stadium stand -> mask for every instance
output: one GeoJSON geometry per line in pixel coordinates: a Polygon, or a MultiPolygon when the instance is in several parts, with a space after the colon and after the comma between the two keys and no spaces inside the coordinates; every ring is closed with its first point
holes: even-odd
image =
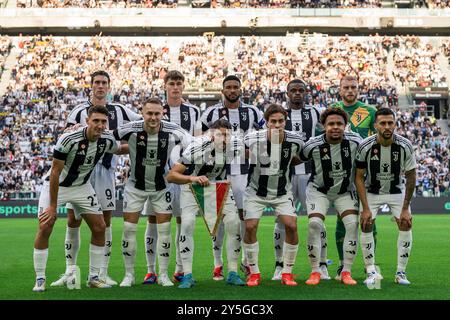
{"type": "MultiPolygon", "coordinates": [[[[419,161],[419,170],[416,193],[422,196],[449,195],[449,175],[448,134],[433,116],[417,109],[410,111],[399,109],[396,89],[389,80],[386,56],[394,49],[393,77],[405,77],[404,83],[436,85],[443,81],[435,58],[440,49],[420,37],[382,37],[377,35],[369,37],[325,37],[320,41],[308,43],[308,51],[301,40],[281,36],[270,40],[262,37],[237,37],[232,41],[222,37],[188,37],[175,48],[166,44],[156,44],[152,39],[140,40],[96,36],[90,38],[39,36],[28,37],[0,38],[2,45],[2,56],[6,57],[13,42],[19,50],[7,92],[0,100],[0,180],[1,198],[36,198],[40,190],[42,174],[48,170],[55,138],[62,133],[69,111],[78,103],[87,99],[89,93],[90,73],[97,68],[104,68],[113,75],[111,100],[118,101],[137,111],[141,102],[151,94],[164,99],[163,79],[168,69],[175,66],[185,74],[187,87],[193,89],[218,90],[225,75],[232,73],[241,76],[244,90],[244,100],[263,109],[268,102],[285,103],[286,82],[295,77],[303,78],[309,82],[309,103],[324,108],[339,98],[336,89],[341,76],[348,73],[358,75],[361,86],[361,100],[374,105],[394,108],[399,114],[399,133],[416,142],[416,151],[419,161]],[[415,77],[416,60],[425,65],[430,71],[425,78],[415,77]]],[[[119,169],[116,174],[118,193],[122,189],[127,175],[127,158],[123,157],[119,162],[119,169]]],[[[449,47],[448,40],[440,48],[448,57],[449,47]]]]}

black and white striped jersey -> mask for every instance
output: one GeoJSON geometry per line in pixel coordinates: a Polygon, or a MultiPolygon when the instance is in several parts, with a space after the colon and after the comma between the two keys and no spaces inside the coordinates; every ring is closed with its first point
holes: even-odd
{"type": "Polygon", "coordinates": [[[165,177],[169,160],[176,162],[180,156],[180,149],[176,147],[179,145],[186,149],[192,138],[186,131],[176,124],[162,120],[159,132],[155,134],[150,134],[145,131],[144,126],[144,120],[129,123],[114,130],[114,137],[118,140],[124,140],[128,141],[130,161],[130,175],[127,183],[140,190],[151,191],[157,191],[165,189],[167,184],[165,177]]]}
{"type": "Polygon", "coordinates": [[[249,149],[250,157],[250,163],[248,177],[248,186],[255,190],[257,195],[263,197],[268,197],[273,198],[287,194],[287,190],[291,191],[291,185],[289,177],[290,165],[291,161],[294,156],[298,156],[303,147],[304,143],[300,135],[291,131],[285,131],[282,143],[272,143],[268,138],[268,129],[251,132],[245,136],[244,140],[245,146],[249,149]]]}
{"type": "MultiPolygon", "coordinates": [[[[86,133],[88,127],[82,127],[73,132],[63,134],[58,140],[54,149],[53,158],[60,160],[65,161],[65,165],[59,179],[59,185],[64,187],[79,186],[84,184],[89,181],[93,169],[100,159],[106,153],[113,153],[118,150],[119,145],[111,132],[104,132],[99,139],[93,142],[88,140],[86,133]]],[[[50,170],[46,175],[45,180],[49,180],[50,170]]]]}
{"type": "Polygon", "coordinates": [[[237,138],[232,138],[227,144],[226,149],[217,148],[210,136],[201,136],[191,143],[184,152],[180,162],[187,167],[186,173],[195,176],[205,176],[212,181],[217,181],[226,180],[227,176],[226,165],[230,163],[234,157],[237,150],[245,151],[243,141],[237,138]]]}
{"type": "MultiPolygon", "coordinates": [[[[108,121],[108,129],[112,131],[125,124],[131,121],[137,121],[142,119],[142,116],[134,112],[128,108],[120,104],[116,103],[107,103],[106,106],[109,112],[108,121]]],[[[88,113],[88,109],[93,105],[90,101],[86,101],[74,107],[74,108],[70,113],[68,117],[66,126],[68,127],[79,123],[84,126],[87,125],[86,121],[88,113]]],[[[101,164],[108,169],[112,167],[115,168],[117,163],[117,156],[110,154],[106,154],[101,160],[101,164]]]]}
{"type": "MultiPolygon", "coordinates": [[[[312,106],[305,106],[299,109],[288,109],[286,110],[288,114],[286,121],[285,130],[292,131],[299,133],[305,143],[312,137],[314,137],[316,132],[316,128],[320,123],[320,113],[318,109],[312,106]]],[[[311,162],[307,162],[295,166],[293,174],[309,174],[312,170],[312,166],[311,162]]]]}
{"type": "Polygon", "coordinates": [[[412,144],[409,140],[395,133],[394,132],[393,142],[390,146],[384,147],[377,142],[377,135],[370,136],[362,141],[357,151],[356,160],[356,168],[366,169],[366,187],[369,192],[375,194],[398,194],[403,192],[404,188],[404,181],[402,174],[405,172],[416,168],[416,161],[412,144]]]}
{"type": "MultiPolygon", "coordinates": [[[[237,136],[241,139],[250,131],[260,129],[265,124],[263,113],[257,108],[251,105],[247,105],[240,102],[239,108],[231,109],[224,106],[223,102],[221,102],[208,108],[201,116],[202,128],[203,131],[207,131],[216,120],[223,118],[231,123],[233,130],[233,134],[237,136]]],[[[244,160],[243,162],[235,161],[230,165],[228,173],[232,175],[244,174],[248,173],[248,163],[244,160]]]]}
{"type": "Polygon", "coordinates": [[[175,107],[171,107],[167,104],[163,106],[163,113],[164,111],[163,120],[175,123],[187,131],[191,135],[195,137],[196,133],[201,133],[200,110],[197,106],[184,102],[179,106],[175,107]]]}
{"type": "Polygon", "coordinates": [[[311,160],[312,164],[312,172],[308,183],[312,183],[317,190],[325,194],[333,196],[343,194],[354,189],[355,159],[357,149],[362,140],[358,133],[345,132],[342,142],[338,144],[329,144],[326,140],[325,133],[312,138],[306,143],[300,155],[301,160],[306,161],[311,160]]]}

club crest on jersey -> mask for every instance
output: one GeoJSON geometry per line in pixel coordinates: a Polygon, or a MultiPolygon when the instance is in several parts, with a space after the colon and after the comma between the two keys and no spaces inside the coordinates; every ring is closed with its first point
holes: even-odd
{"type": "Polygon", "coordinates": [[[184,111],[182,113],[184,121],[188,121],[189,116],[188,112],[184,111]]]}
{"type": "Polygon", "coordinates": [[[303,114],[305,118],[305,120],[309,120],[310,115],[309,112],[303,112],[303,114]]]}
{"type": "Polygon", "coordinates": [[[110,119],[113,120],[115,119],[115,112],[113,111],[109,111],[110,119]]]}
{"type": "Polygon", "coordinates": [[[357,112],[356,117],[358,123],[361,121],[362,117],[362,116],[359,112],[358,114],[357,112]]]}
{"type": "Polygon", "coordinates": [[[345,148],[343,148],[344,155],[345,157],[349,157],[349,150],[346,146],[345,148]]]}
{"type": "Polygon", "coordinates": [[[246,113],[242,113],[241,115],[242,121],[247,121],[247,114],[246,113]]]}
{"type": "Polygon", "coordinates": [[[165,148],[167,143],[167,139],[162,139],[160,140],[161,144],[161,148],[165,148]]]}
{"type": "Polygon", "coordinates": [[[99,147],[99,153],[103,153],[105,148],[105,145],[103,144],[99,144],[98,149],[99,147]]]}
{"type": "Polygon", "coordinates": [[[283,154],[284,158],[288,158],[289,154],[289,149],[285,148],[284,150],[283,148],[283,154]]]}
{"type": "Polygon", "coordinates": [[[399,153],[400,152],[396,151],[394,152],[393,153],[393,161],[397,162],[399,158],[399,153]]]}

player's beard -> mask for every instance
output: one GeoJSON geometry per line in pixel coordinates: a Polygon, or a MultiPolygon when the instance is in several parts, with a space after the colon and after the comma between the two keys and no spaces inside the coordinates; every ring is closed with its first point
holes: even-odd
{"type": "Polygon", "coordinates": [[[238,101],[240,97],[240,95],[237,95],[236,98],[232,99],[230,97],[226,96],[225,95],[225,100],[231,103],[234,103],[238,101]]]}
{"type": "Polygon", "coordinates": [[[352,100],[348,100],[350,99],[345,96],[344,95],[343,99],[346,103],[351,105],[355,104],[357,100],[357,96],[356,95],[351,97],[352,100]]]}

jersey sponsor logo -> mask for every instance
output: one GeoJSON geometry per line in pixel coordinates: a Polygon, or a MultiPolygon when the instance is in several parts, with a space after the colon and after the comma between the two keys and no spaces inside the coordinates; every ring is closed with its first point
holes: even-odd
{"type": "Polygon", "coordinates": [[[299,123],[295,123],[294,125],[295,129],[293,130],[297,131],[301,131],[302,129],[301,124],[299,123]]]}
{"type": "Polygon", "coordinates": [[[90,156],[86,158],[86,164],[92,164],[93,158],[94,157],[90,156]]]}
{"type": "Polygon", "coordinates": [[[335,162],[334,165],[335,170],[341,170],[341,167],[340,169],[341,165],[341,162],[335,162]]]}
{"type": "Polygon", "coordinates": [[[148,157],[154,159],[156,154],[156,150],[152,150],[154,149],[148,151],[148,157]]]}
{"type": "Polygon", "coordinates": [[[390,165],[386,163],[385,162],[382,166],[383,170],[384,173],[389,172],[390,165]]]}
{"type": "Polygon", "coordinates": [[[396,162],[398,161],[399,157],[399,153],[400,152],[397,151],[393,152],[393,161],[396,162]]]}
{"type": "Polygon", "coordinates": [[[239,127],[238,123],[234,123],[232,124],[233,128],[233,131],[237,131],[238,129],[238,125],[239,127]]]}

